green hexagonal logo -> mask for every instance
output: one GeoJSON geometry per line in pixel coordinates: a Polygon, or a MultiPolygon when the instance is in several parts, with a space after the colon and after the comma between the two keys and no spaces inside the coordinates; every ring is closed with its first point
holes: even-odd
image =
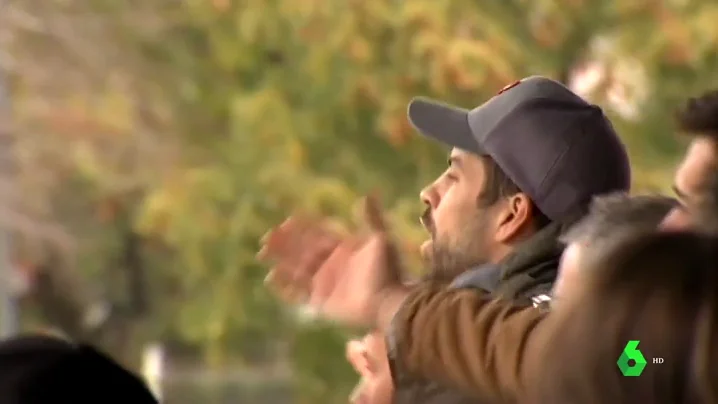
{"type": "Polygon", "coordinates": [[[626,345],[622,353],[617,362],[618,367],[624,376],[635,377],[641,375],[647,363],[642,353],[637,348],[640,341],[636,340],[630,340],[626,345]]]}

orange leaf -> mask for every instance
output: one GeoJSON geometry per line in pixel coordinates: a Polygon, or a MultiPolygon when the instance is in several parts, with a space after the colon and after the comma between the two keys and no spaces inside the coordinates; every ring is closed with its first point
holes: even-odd
{"type": "Polygon", "coordinates": [[[404,114],[400,114],[391,118],[388,124],[388,139],[389,143],[396,147],[400,147],[406,144],[412,133],[412,128],[404,114]]]}
{"type": "Polygon", "coordinates": [[[223,12],[225,12],[229,10],[231,5],[231,0],[211,0],[211,2],[216,11],[223,12]]]}
{"type": "Polygon", "coordinates": [[[358,63],[365,63],[370,60],[371,56],[371,50],[369,45],[365,39],[361,38],[354,38],[350,43],[348,48],[348,52],[351,59],[358,63]]]}
{"type": "Polygon", "coordinates": [[[98,220],[103,223],[107,223],[113,221],[116,217],[119,210],[119,205],[116,200],[110,199],[105,199],[98,204],[97,210],[97,214],[98,220]]]}

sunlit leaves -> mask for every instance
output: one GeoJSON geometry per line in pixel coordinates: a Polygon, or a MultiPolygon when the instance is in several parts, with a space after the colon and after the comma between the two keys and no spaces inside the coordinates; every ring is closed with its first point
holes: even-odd
{"type": "MultiPolygon", "coordinates": [[[[112,13],[95,10],[104,28],[125,20],[127,33],[117,32],[85,54],[92,61],[112,60],[113,52],[122,52],[122,62],[108,70],[79,72],[89,78],[78,83],[74,70],[41,64],[43,80],[34,76],[38,63],[27,63],[16,74],[15,117],[30,135],[17,139],[22,165],[36,168],[24,175],[28,183],[53,183],[53,179],[80,178],[88,188],[74,198],[104,213],[118,191],[141,190],[135,216],[137,229],[170,252],[171,260],[161,260],[152,267],[163,284],[155,287],[162,311],[152,319],[159,329],[204,348],[211,362],[236,349],[246,332],[266,336],[263,342],[292,343],[308,402],[326,402],[346,377],[339,333],[325,329],[297,330],[262,287],[263,270],[253,260],[260,236],[295,210],[335,215],[337,228],[351,228],[351,207],[364,194],[377,190],[388,207],[394,232],[412,270],[421,269],[416,246],[427,236],[416,222],[424,207],[415,195],[445,167],[445,149],[417,136],[405,117],[409,99],[421,94],[472,108],[515,79],[534,73],[567,80],[579,68],[593,68],[601,74],[590,98],[605,107],[625,97],[635,112],[630,116],[607,109],[630,148],[635,164],[635,183],[642,188],[663,189],[671,172],[669,161],[677,152],[668,111],[686,96],[718,84],[718,7],[710,1],[673,2],[600,0],[411,0],[320,1],[316,0],[189,0],[165,7],[159,2],[146,2],[142,14],[133,15],[134,8],[117,6],[112,13]],[[57,88],[37,85],[49,76],[57,88]]],[[[78,24],[72,33],[80,38],[90,24],[78,24]]],[[[29,38],[18,50],[34,49],[29,38]]],[[[46,56],[48,47],[42,47],[35,56],[46,56]]],[[[90,42],[76,41],[73,50],[90,42]]],[[[63,54],[69,60],[77,57],[70,51],[63,54]]]]}

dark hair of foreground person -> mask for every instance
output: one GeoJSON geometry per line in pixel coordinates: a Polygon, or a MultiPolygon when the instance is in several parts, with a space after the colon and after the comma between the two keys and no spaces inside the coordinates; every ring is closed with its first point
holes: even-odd
{"type": "Polygon", "coordinates": [[[530,370],[536,377],[531,384],[531,402],[546,404],[705,404],[718,403],[718,239],[697,234],[672,232],[642,235],[606,250],[603,257],[586,268],[585,281],[568,294],[566,303],[556,307],[548,318],[546,341],[543,351],[530,364],[539,368],[530,370]],[[639,341],[638,347],[647,363],[639,377],[624,376],[616,363],[629,341],[639,341]]]}

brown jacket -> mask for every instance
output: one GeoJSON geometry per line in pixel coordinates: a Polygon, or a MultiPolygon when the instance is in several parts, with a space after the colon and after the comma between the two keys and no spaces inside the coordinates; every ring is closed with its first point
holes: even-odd
{"type": "MultiPolygon", "coordinates": [[[[507,402],[500,397],[508,397],[512,402],[514,395],[513,390],[519,382],[515,373],[494,374],[505,369],[511,370],[508,363],[497,364],[496,352],[515,360],[520,359],[523,346],[518,344],[524,334],[522,319],[526,314],[517,315],[520,310],[535,303],[535,299],[549,293],[556,275],[564,245],[557,240],[564,226],[557,222],[548,225],[525,242],[495,266],[487,265],[467,271],[454,280],[448,289],[429,281],[420,283],[397,317],[398,334],[394,336],[391,330],[387,333],[390,350],[399,346],[399,358],[389,357],[398,399],[395,404],[434,403],[426,397],[440,396],[442,403],[449,404],[507,402]],[[508,299],[489,304],[487,294],[481,290],[489,291],[493,296],[508,299]]],[[[531,308],[527,313],[530,320],[537,312],[531,308]]]]}
{"type": "Polygon", "coordinates": [[[519,305],[508,300],[490,299],[486,293],[473,289],[448,289],[440,285],[427,283],[417,287],[407,299],[393,321],[388,344],[393,375],[416,375],[470,392],[490,402],[510,403],[519,400],[526,385],[523,372],[528,366],[527,362],[541,344],[542,324],[546,311],[532,306],[519,305]]]}

